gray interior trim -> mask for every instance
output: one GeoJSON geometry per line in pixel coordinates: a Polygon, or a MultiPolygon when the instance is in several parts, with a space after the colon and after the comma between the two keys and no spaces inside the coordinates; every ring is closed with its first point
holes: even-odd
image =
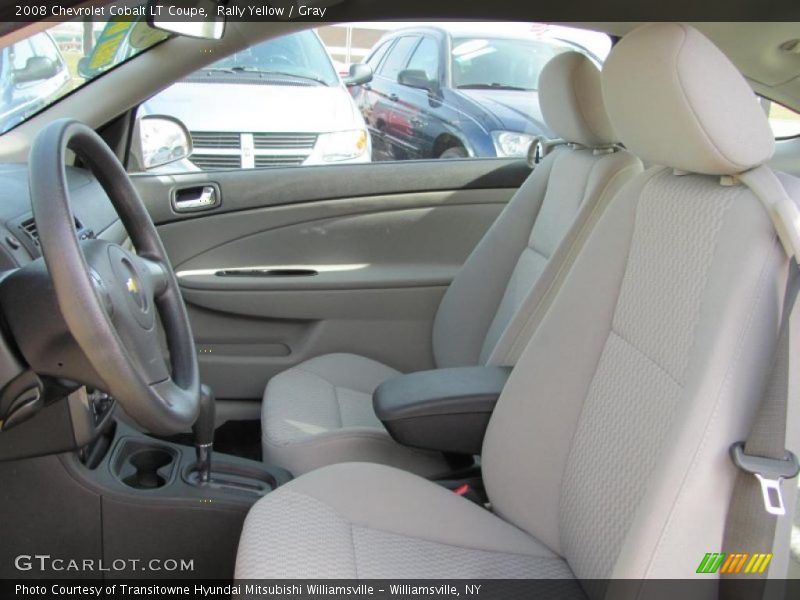
{"type": "Polygon", "coordinates": [[[157,224],[207,217],[211,215],[259,208],[343,198],[354,198],[393,194],[468,189],[518,188],[530,173],[530,168],[524,160],[488,159],[450,160],[444,170],[440,160],[375,163],[361,165],[315,166],[274,169],[236,170],[170,175],[133,175],[133,180],[147,206],[153,220],[157,224]],[[197,213],[175,213],[169,200],[174,190],[184,187],[192,187],[203,183],[215,183],[220,186],[222,198],[221,205],[214,209],[197,213]]]}

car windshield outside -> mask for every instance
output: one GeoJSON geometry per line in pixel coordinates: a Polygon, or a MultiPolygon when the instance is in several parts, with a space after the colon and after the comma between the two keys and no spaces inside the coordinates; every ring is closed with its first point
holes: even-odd
{"type": "Polygon", "coordinates": [[[543,42],[518,39],[508,39],[477,37],[454,38],[451,55],[453,86],[459,89],[491,89],[527,91],[537,91],[540,73],[549,60],[561,52],[566,51],[569,47],[552,42],[543,42]]]}
{"type": "Polygon", "coordinates": [[[118,20],[105,22],[77,21],[56,24],[44,31],[34,34],[0,50],[0,134],[5,133],[69,93],[165,39],[167,34],[153,29],[143,21],[118,20]]]}
{"type": "Polygon", "coordinates": [[[308,30],[292,35],[288,35],[265,42],[235,53],[208,66],[192,76],[196,78],[209,73],[227,72],[233,75],[242,74],[246,76],[250,74],[262,77],[272,76],[281,79],[298,79],[303,81],[294,83],[309,82],[329,86],[338,85],[338,77],[324,48],[313,31],[308,30]]]}

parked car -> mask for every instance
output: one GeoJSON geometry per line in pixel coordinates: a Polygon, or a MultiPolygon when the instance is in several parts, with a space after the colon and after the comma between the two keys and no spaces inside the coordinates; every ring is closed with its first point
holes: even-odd
{"type": "MultiPolygon", "coordinates": [[[[190,131],[194,149],[190,160],[195,167],[204,170],[321,164],[369,162],[371,156],[369,136],[364,121],[317,34],[311,29],[256,45],[209,65],[163,91],[142,105],[140,115],[168,115],[181,121],[190,131]]],[[[352,81],[364,82],[371,79],[371,72],[362,68],[361,76],[352,81]]]]}
{"type": "Polygon", "coordinates": [[[570,49],[583,52],[599,63],[598,57],[584,47],[565,39],[537,37],[533,32],[511,27],[494,31],[466,29],[462,26],[444,25],[403,28],[385,35],[373,48],[365,61],[374,71],[374,81],[351,88],[353,95],[368,125],[373,145],[373,160],[382,160],[475,157],[510,157],[525,156],[534,137],[551,135],[542,118],[538,102],[537,87],[539,74],[546,63],[557,54],[570,49]]]}
{"type": "Polygon", "coordinates": [[[70,80],[70,75],[62,54],[49,33],[43,32],[21,40],[0,50],[0,133],[5,132],[49,104],[57,97],[63,93],[70,80]]]}

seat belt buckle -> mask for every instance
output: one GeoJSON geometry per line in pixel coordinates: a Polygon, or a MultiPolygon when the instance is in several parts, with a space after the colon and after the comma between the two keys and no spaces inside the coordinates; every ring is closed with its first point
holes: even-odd
{"type": "Polygon", "coordinates": [[[786,512],[781,486],[783,480],[790,480],[795,478],[800,471],[800,463],[795,455],[787,450],[783,459],[778,459],[749,455],[744,452],[745,442],[737,442],[731,446],[730,452],[733,463],[740,469],[755,476],[759,482],[766,512],[772,515],[783,516],[786,512]]]}

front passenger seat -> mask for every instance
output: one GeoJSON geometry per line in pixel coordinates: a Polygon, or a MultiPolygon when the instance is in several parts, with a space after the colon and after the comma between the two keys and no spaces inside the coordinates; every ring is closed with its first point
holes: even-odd
{"type": "MultiPolygon", "coordinates": [[[[782,324],[781,309],[790,265],[765,205],[736,177],[769,161],[774,149],[773,133],[749,85],[724,55],[697,30],[687,25],[659,23],[638,28],[614,46],[603,70],[603,89],[611,119],[626,146],[656,166],[634,178],[614,197],[590,235],[512,373],[492,415],[483,448],[483,473],[492,513],[430,481],[386,466],[357,463],[333,465],[302,476],[258,500],[246,519],[237,557],[236,578],[335,577],[367,579],[418,578],[578,578],[583,586],[609,579],[694,578],[704,554],[722,549],[728,507],[738,472],[728,454],[732,444],[748,437],[767,381],[782,324]]],[[[800,200],[800,180],[778,174],[793,202],[800,200]]],[[[646,598],[650,595],[635,582],[631,597],[646,598]]],[[[776,525],[778,532],[791,523],[791,510],[776,525]]],[[[773,519],[760,504],[753,519],[773,519]]],[[[603,590],[584,588],[592,598],[601,598],[603,590]]],[[[769,553],[768,546],[741,549],[769,553]]]]}
{"type": "MultiPolygon", "coordinates": [[[[642,170],[640,160],[619,148],[603,104],[599,72],[591,60],[578,52],[566,52],[554,58],[542,71],[539,84],[540,107],[549,127],[569,144],[559,146],[538,165],[466,261],[445,294],[433,323],[433,349],[437,368],[491,364],[512,367],[540,317],[543,300],[606,200],[626,181],[642,170]]],[[[392,440],[372,408],[372,392],[383,382],[399,374],[397,370],[369,358],[348,354],[332,354],[313,358],[273,377],[267,385],[262,406],[262,436],[264,461],[287,468],[297,475],[327,464],[357,460],[388,464],[429,477],[449,470],[441,454],[404,447],[392,440]]]]}

